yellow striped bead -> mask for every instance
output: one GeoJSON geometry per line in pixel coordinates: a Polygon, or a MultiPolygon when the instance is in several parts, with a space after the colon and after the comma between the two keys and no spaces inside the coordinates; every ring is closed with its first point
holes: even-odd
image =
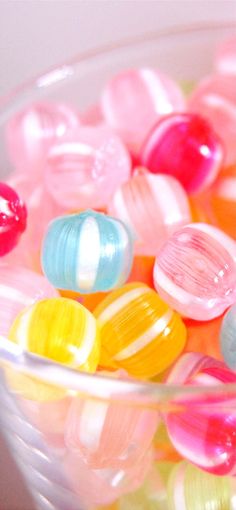
{"type": "Polygon", "coordinates": [[[123,368],[132,376],[145,379],[153,377],[170,366],[183,350],[186,340],[186,328],[179,314],[170,309],[168,305],[159,297],[157,293],[146,285],[141,283],[130,283],[109,294],[94,310],[94,314],[100,324],[101,332],[101,351],[100,366],[109,369],[123,368]]]}

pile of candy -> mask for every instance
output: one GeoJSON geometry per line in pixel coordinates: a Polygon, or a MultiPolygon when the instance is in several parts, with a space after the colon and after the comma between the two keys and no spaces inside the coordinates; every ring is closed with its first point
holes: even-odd
{"type": "Polygon", "coordinates": [[[181,393],[165,408],[138,406],[138,396],[129,404],[104,396],[104,400],[88,399],[3,365],[5,379],[11,392],[17,394],[20,407],[51,448],[58,452],[69,485],[78,496],[83,509],[113,503],[118,510],[140,509],[201,510],[230,508],[236,496],[236,389],[233,393],[223,386],[236,380],[236,38],[223,44],[216,56],[214,73],[197,84],[187,98],[177,83],[157,70],[148,68],[127,70],[113,77],[104,88],[98,105],[82,117],[70,105],[44,102],[32,104],[10,119],[6,132],[6,146],[14,171],[6,183],[0,183],[0,333],[26,350],[77,370],[123,380],[161,381],[163,385],[191,386],[190,391],[181,393]]]}

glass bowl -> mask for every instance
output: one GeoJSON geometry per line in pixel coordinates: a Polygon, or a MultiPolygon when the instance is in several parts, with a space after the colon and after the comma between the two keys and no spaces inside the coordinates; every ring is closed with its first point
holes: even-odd
{"type": "MultiPolygon", "coordinates": [[[[228,464],[225,473],[229,475],[236,473],[236,439],[236,385],[192,386],[163,385],[157,382],[145,382],[120,380],[104,375],[93,375],[84,374],[25,352],[1,336],[0,341],[0,388],[1,408],[0,423],[8,444],[22,472],[37,507],[41,510],[89,510],[106,507],[119,510],[143,509],[148,510],[205,510],[209,508],[226,509],[234,508],[236,495],[236,484],[231,476],[224,478],[196,470],[190,464],[180,463],[182,458],[170,441],[165,426],[168,421],[176,420],[183,429],[188,416],[195,416],[193,435],[198,436],[198,423],[204,423],[198,445],[199,449],[192,460],[201,465],[201,455],[207,456],[210,470],[221,476],[224,472],[218,466],[228,464]],[[48,401],[32,401],[31,390],[46,385],[53,390],[48,401]],[[72,405],[76,407],[80,421],[65,434],[65,428],[72,405]],[[219,434],[213,446],[211,434],[212,419],[219,434]],[[221,507],[223,490],[226,503],[221,507]],[[166,481],[169,476],[168,489],[166,481]]],[[[190,84],[208,73],[212,66],[214,52],[220,42],[236,32],[236,24],[227,24],[218,26],[194,26],[153,34],[84,54],[28,82],[1,100],[0,120],[1,178],[7,177],[12,170],[5,146],[5,127],[11,116],[33,101],[46,100],[70,102],[82,113],[96,103],[107,79],[124,68],[143,66],[154,66],[169,74],[179,82],[190,84]]]]}

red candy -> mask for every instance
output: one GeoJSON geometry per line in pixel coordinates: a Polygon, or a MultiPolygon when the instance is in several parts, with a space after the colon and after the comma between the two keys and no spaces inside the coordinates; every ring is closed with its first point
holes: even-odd
{"type": "Polygon", "coordinates": [[[0,183],[0,256],[5,255],[13,249],[17,243],[22,233],[25,230],[26,226],[27,211],[25,206],[16,192],[11,187],[4,183],[0,183]]]}

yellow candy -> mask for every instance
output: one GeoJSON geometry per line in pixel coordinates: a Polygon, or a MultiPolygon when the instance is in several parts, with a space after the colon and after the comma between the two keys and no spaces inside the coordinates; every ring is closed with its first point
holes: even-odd
{"type": "Polygon", "coordinates": [[[130,283],[110,293],[94,310],[94,314],[97,318],[101,328],[101,351],[100,366],[110,369],[124,368],[131,376],[145,379],[150,378],[164,371],[179,355],[183,349],[186,341],[186,328],[179,314],[170,309],[159,296],[156,292],[143,283],[130,283]]]}

